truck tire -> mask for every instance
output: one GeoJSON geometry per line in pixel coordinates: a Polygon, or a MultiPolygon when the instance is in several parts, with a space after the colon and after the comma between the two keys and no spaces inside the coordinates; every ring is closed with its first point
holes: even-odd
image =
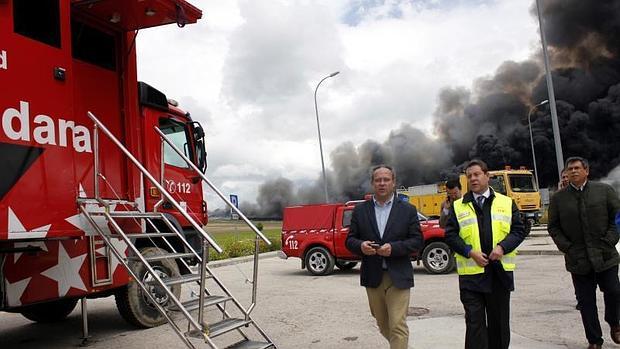
{"type": "MultiPolygon", "coordinates": [[[[152,303],[135,280],[131,280],[127,285],[119,289],[115,294],[116,304],[120,314],[125,320],[134,325],[141,328],[149,328],[158,326],[164,324],[166,320],[152,303]]],[[[164,260],[154,261],[150,263],[157,273],[160,278],[164,278],[180,276],[178,265],[173,259],[166,259],[164,260]]],[[[139,261],[130,262],[130,267],[143,282],[151,280],[152,276],[147,271],[146,267],[139,261]]],[[[171,301],[165,291],[159,286],[150,286],[150,290],[157,300],[159,304],[165,307],[171,301]]],[[[169,252],[156,247],[148,247],[141,250],[144,257],[164,254],[169,252]]],[[[174,285],[171,288],[173,294],[178,298],[181,292],[181,285],[174,285]]]]}
{"type": "Polygon", "coordinates": [[[426,270],[432,274],[442,274],[451,272],[454,268],[456,264],[455,259],[449,247],[445,242],[436,241],[427,245],[424,249],[422,256],[422,261],[426,270]]]}
{"type": "Polygon", "coordinates": [[[62,299],[54,301],[37,304],[25,307],[20,313],[26,318],[32,321],[40,323],[51,323],[63,320],[73,311],[76,306],[78,299],[62,299]]]}
{"type": "Polygon", "coordinates": [[[306,253],[305,260],[305,264],[307,269],[312,275],[321,276],[328,275],[332,273],[335,265],[335,258],[330,254],[328,250],[323,247],[313,247],[306,253]]]}
{"type": "Polygon", "coordinates": [[[357,262],[353,261],[338,261],[338,259],[335,263],[336,266],[341,270],[350,270],[354,268],[357,264],[357,262]]]}

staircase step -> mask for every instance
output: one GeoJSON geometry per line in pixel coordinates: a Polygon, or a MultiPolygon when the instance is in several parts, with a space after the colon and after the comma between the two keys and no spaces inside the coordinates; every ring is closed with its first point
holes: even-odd
{"type": "Polygon", "coordinates": [[[216,337],[220,335],[224,334],[242,327],[251,323],[251,321],[243,319],[235,318],[227,318],[223,320],[213,324],[209,326],[209,337],[216,337]]]}
{"type": "MultiPolygon", "coordinates": [[[[209,295],[205,297],[204,305],[205,307],[225,302],[232,299],[232,297],[221,296],[215,295],[209,295]]],[[[199,299],[195,298],[188,301],[184,301],[182,304],[187,311],[191,311],[195,310],[199,308],[199,299]]],[[[168,310],[173,311],[180,311],[176,305],[173,305],[168,308],[168,310]]]]}
{"type": "MultiPolygon", "coordinates": [[[[168,253],[160,255],[152,256],[148,257],[144,257],[147,262],[153,261],[157,261],[167,259],[174,259],[181,258],[192,257],[196,256],[194,254],[190,252],[191,253],[168,253]]],[[[130,260],[141,260],[136,256],[131,256],[127,258],[130,260]]]]}
{"type": "Polygon", "coordinates": [[[173,232],[164,232],[160,233],[127,233],[126,235],[131,238],[152,238],[177,236],[177,234],[173,232]]]}
{"type": "Polygon", "coordinates": [[[275,345],[273,343],[248,340],[244,340],[226,347],[225,349],[260,349],[275,348],[275,345]]]}
{"type": "MultiPolygon", "coordinates": [[[[196,274],[185,274],[179,276],[162,279],[164,285],[169,286],[186,283],[198,281],[200,280],[200,275],[196,274]]],[[[159,285],[156,280],[152,280],[145,283],[148,285],[155,286],[159,285]]],[[[206,275],[205,278],[206,279],[212,278],[212,275],[206,275]]]]}
{"type": "MultiPolygon", "coordinates": [[[[153,212],[149,212],[127,211],[115,211],[113,212],[109,212],[109,215],[115,218],[146,218],[161,219],[162,215],[161,213],[153,212]]],[[[92,215],[97,215],[97,212],[93,212],[92,215]]],[[[102,212],[99,214],[101,215],[104,213],[102,212]]]]}

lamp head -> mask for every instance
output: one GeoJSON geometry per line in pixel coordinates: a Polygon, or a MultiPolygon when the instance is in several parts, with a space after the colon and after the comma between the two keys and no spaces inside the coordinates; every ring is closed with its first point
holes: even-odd
{"type": "Polygon", "coordinates": [[[335,76],[339,74],[341,72],[337,71],[329,75],[330,78],[335,76]]]}

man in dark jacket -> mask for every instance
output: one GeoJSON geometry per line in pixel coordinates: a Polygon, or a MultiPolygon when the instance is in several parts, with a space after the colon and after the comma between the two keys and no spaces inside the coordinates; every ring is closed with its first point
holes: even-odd
{"type": "Polygon", "coordinates": [[[564,253],[566,269],[571,273],[580,309],[583,325],[590,349],[601,348],[603,342],[601,326],[598,317],[596,301],[596,287],[599,286],[603,293],[605,306],[605,320],[610,326],[610,336],[614,342],[620,344],[619,307],[620,309],[620,283],[618,277],[618,266],[620,258],[615,246],[619,239],[614,222],[616,213],[620,208],[620,200],[612,187],[603,183],[588,181],[589,168],[587,160],[579,157],[572,157],[566,160],[565,168],[569,175],[569,185],[554,194],[550,201],[548,231],[560,251],[564,253]]]}
{"type": "Polygon", "coordinates": [[[406,349],[408,345],[408,337],[409,333],[406,318],[410,297],[410,289],[413,285],[413,270],[410,259],[411,254],[421,248],[423,241],[416,209],[408,203],[398,199],[394,194],[395,182],[395,173],[389,166],[380,165],[372,169],[371,178],[374,194],[372,199],[356,206],[353,212],[350,228],[346,241],[346,247],[352,252],[362,257],[360,284],[366,288],[371,313],[375,318],[381,333],[389,342],[391,349],[406,349]]]}
{"type": "Polygon", "coordinates": [[[456,254],[460,293],[460,298],[464,308],[466,325],[465,349],[508,349],[510,341],[510,292],[514,290],[513,272],[515,268],[516,249],[525,238],[524,227],[517,207],[510,197],[495,192],[489,185],[488,166],[482,160],[472,160],[467,165],[465,171],[467,176],[469,191],[460,199],[453,203],[445,229],[446,241],[456,254]]]}

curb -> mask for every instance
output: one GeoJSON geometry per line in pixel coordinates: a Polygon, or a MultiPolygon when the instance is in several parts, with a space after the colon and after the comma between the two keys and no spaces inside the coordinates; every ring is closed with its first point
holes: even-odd
{"type": "Polygon", "coordinates": [[[535,232],[537,233],[532,232],[525,238],[530,237],[549,237],[549,234],[545,232],[544,233],[540,232],[535,232]]]}
{"type": "MultiPolygon", "coordinates": [[[[255,256],[251,255],[247,256],[238,257],[210,262],[207,265],[212,268],[217,268],[246,262],[253,261],[254,257],[255,256]]],[[[262,259],[277,257],[278,251],[272,251],[270,252],[266,252],[259,254],[259,260],[262,259]]]]}

